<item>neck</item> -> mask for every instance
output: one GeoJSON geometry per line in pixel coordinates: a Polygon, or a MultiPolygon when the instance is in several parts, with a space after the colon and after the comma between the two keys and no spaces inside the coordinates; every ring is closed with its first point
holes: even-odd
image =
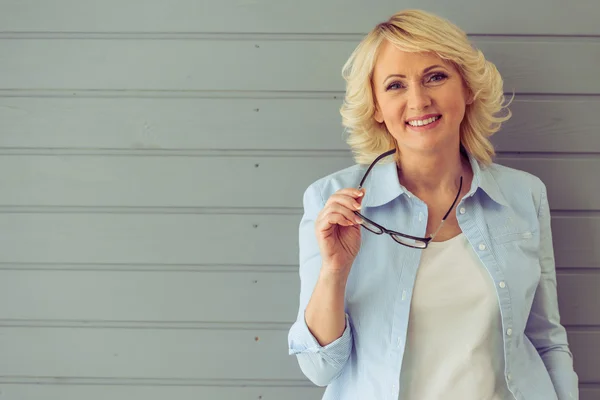
{"type": "Polygon", "coordinates": [[[463,189],[468,169],[466,165],[468,161],[464,160],[459,151],[447,151],[449,152],[434,153],[427,155],[417,154],[410,152],[397,156],[398,174],[401,183],[404,187],[417,196],[422,195],[436,195],[448,192],[456,192],[459,186],[461,176],[463,176],[463,189]]]}

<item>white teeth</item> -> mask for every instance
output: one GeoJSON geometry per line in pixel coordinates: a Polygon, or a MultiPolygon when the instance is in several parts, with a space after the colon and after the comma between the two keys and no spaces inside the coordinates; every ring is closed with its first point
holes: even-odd
{"type": "Polygon", "coordinates": [[[432,117],[428,119],[424,120],[417,120],[409,121],[408,124],[412,126],[422,126],[427,125],[436,121],[441,117],[437,116],[436,117],[432,117]]]}

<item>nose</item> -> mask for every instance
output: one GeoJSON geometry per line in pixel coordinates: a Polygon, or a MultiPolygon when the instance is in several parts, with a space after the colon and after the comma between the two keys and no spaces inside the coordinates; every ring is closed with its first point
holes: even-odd
{"type": "Polygon", "coordinates": [[[426,88],[419,85],[412,85],[412,87],[409,87],[407,95],[408,97],[408,107],[413,110],[423,110],[431,105],[431,98],[428,93],[426,88]]]}

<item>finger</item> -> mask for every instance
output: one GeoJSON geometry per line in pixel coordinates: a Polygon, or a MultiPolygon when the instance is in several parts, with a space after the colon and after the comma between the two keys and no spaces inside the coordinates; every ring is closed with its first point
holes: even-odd
{"type": "Polygon", "coordinates": [[[328,215],[326,220],[330,226],[331,226],[335,224],[345,226],[351,226],[356,224],[357,223],[350,220],[345,216],[337,213],[333,213],[329,215],[328,215]]]}
{"type": "Polygon", "coordinates": [[[344,195],[349,196],[356,199],[363,197],[365,193],[366,192],[364,188],[359,189],[355,188],[343,188],[334,193],[332,196],[340,195],[344,195]]]}
{"type": "Polygon", "coordinates": [[[363,197],[362,192],[358,192],[362,196],[358,196],[356,193],[348,194],[344,194],[340,193],[332,195],[327,201],[326,206],[334,204],[339,204],[351,210],[360,210],[363,197]]]}
{"type": "Polygon", "coordinates": [[[358,223],[360,218],[354,213],[358,210],[351,209],[342,204],[336,203],[332,203],[325,211],[325,215],[332,213],[337,213],[342,215],[348,220],[354,223],[358,223]]]}
{"type": "Polygon", "coordinates": [[[354,213],[355,212],[342,204],[336,203],[334,202],[329,205],[323,209],[321,219],[325,221],[329,224],[335,223],[339,219],[333,219],[332,216],[335,215],[340,215],[352,224],[357,224],[362,222],[359,216],[354,213]]]}
{"type": "Polygon", "coordinates": [[[363,187],[359,192],[359,197],[355,198],[356,201],[360,204],[362,204],[363,198],[364,200],[364,196],[366,192],[366,191],[363,187]]]}
{"type": "Polygon", "coordinates": [[[346,217],[340,214],[336,213],[332,213],[325,216],[320,220],[316,221],[315,228],[318,232],[326,232],[332,229],[332,227],[337,226],[349,227],[350,226],[356,225],[356,222],[349,221],[346,217]]]}
{"type": "Polygon", "coordinates": [[[334,195],[337,194],[350,195],[348,196],[357,197],[362,196],[365,192],[364,188],[359,189],[355,188],[344,188],[335,192],[334,195]]]}

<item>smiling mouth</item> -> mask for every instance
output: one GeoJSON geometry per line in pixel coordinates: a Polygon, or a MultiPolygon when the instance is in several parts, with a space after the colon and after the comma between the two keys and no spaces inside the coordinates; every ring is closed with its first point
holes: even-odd
{"type": "Polygon", "coordinates": [[[440,115],[433,117],[423,120],[415,120],[408,122],[407,120],[406,125],[409,125],[413,127],[419,127],[426,126],[433,123],[442,118],[442,117],[443,116],[440,115]]]}

